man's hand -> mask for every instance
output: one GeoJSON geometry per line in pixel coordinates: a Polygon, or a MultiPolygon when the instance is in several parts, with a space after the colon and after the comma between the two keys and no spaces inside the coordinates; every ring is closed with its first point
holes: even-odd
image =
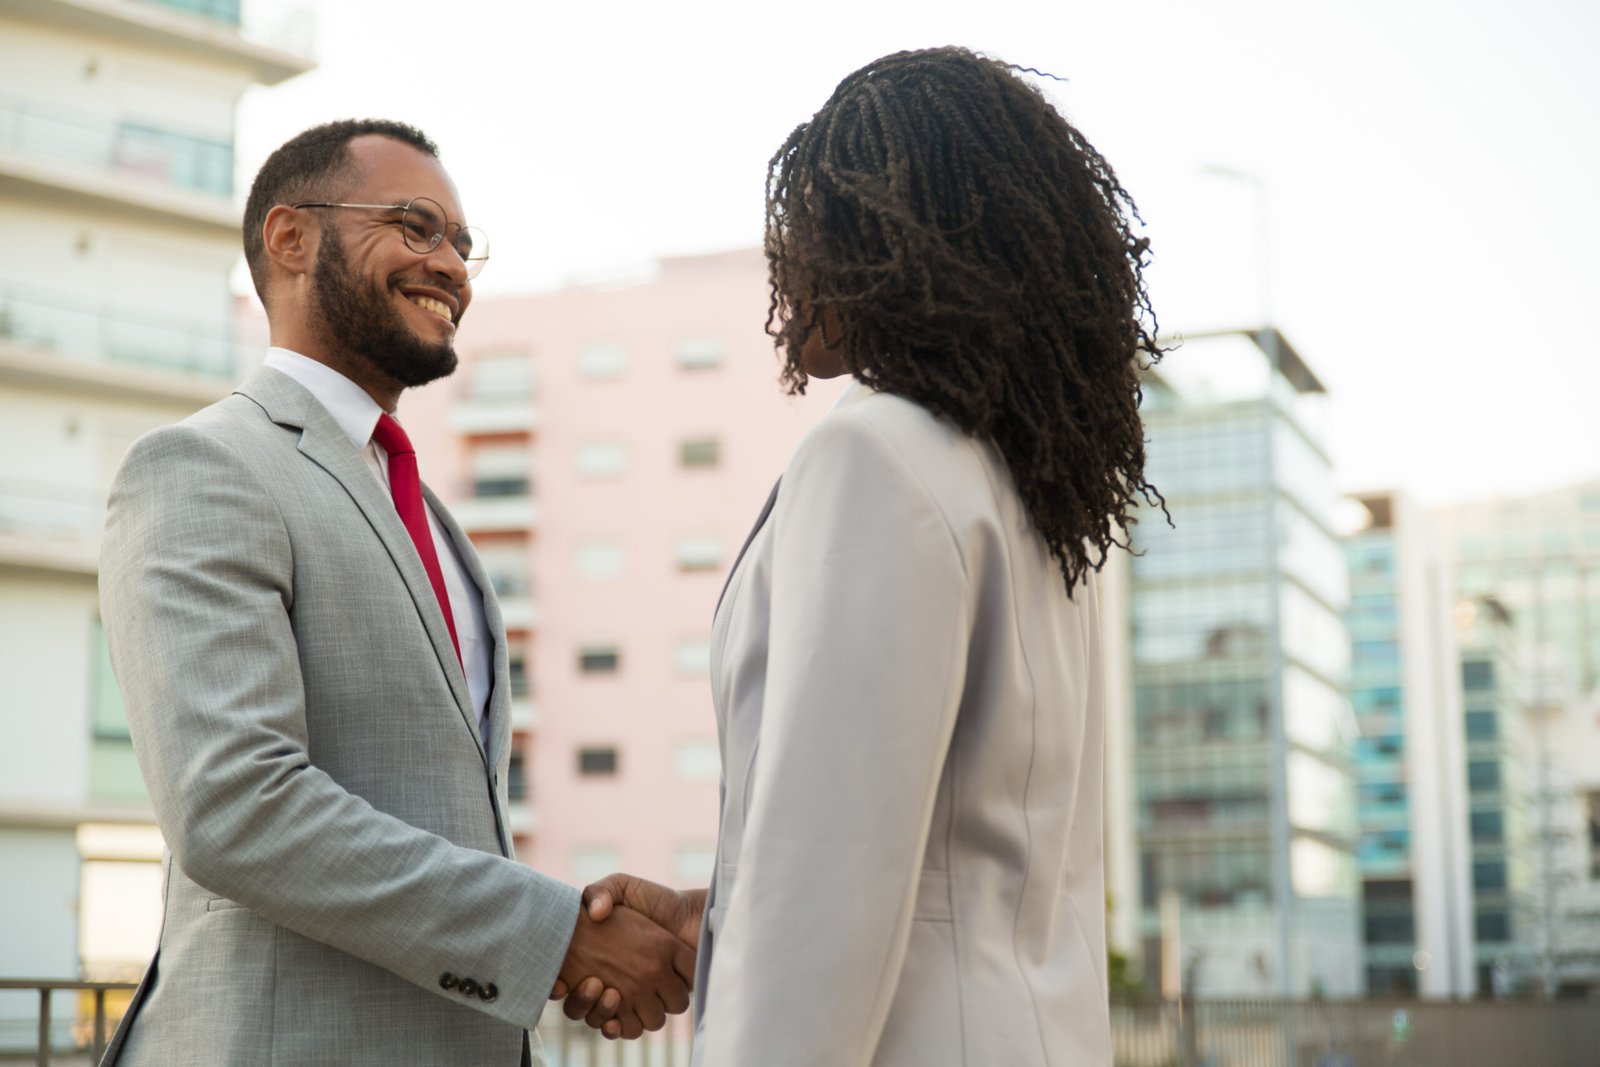
{"type": "Polygon", "coordinates": [[[591,920],[602,921],[611,914],[614,906],[626,907],[640,912],[676,936],[679,940],[692,947],[697,946],[708,893],[706,889],[677,891],[644,879],[618,872],[590,885],[583,891],[583,899],[591,920]]]}
{"type": "MultiPolygon", "coordinates": [[[[619,905],[640,912],[690,947],[696,947],[707,895],[704,889],[679,892],[641,878],[618,873],[590,885],[584,890],[584,901],[588,917],[595,922],[605,921],[619,905]]],[[[582,1018],[609,1038],[621,1036],[624,1029],[622,1022],[615,1018],[622,997],[618,990],[607,987],[598,977],[588,977],[569,990],[568,982],[558,980],[550,999],[565,999],[564,1013],[573,1020],[582,1018]]]]}
{"type": "MultiPolygon", "coordinates": [[[[596,995],[601,1006],[585,1009],[591,1026],[603,1027],[608,1036],[638,1038],[645,1030],[656,1031],[665,1025],[666,1015],[687,1011],[695,966],[695,950],[637,911],[625,908],[609,913],[604,923],[593,920],[588,910],[581,911],[559,975],[558,987],[591,991],[607,986],[619,995],[614,1010],[606,1011],[606,995],[596,995]]],[[[576,1017],[570,996],[566,1011],[569,1017],[576,1017]]]]}

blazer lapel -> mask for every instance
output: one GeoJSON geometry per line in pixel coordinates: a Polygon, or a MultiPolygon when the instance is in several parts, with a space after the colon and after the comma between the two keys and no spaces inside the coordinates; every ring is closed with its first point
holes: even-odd
{"type": "Polygon", "coordinates": [[[488,708],[491,735],[487,757],[491,763],[498,761],[498,754],[505,751],[510,739],[510,700],[508,685],[499,684],[508,677],[508,652],[504,638],[503,618],[490,579],[468,536],[425,483],[422,488],[425,501],[446,532],[471,581],[477,586],[482,600],[488,639],[493,642],[491,659],[492,669],[488,708]]]}
{"type": "Polygon", "coordinates": [[[357,449],[311,394],[287,376],[268,368],[260,368],[235,390],[258,403],[277,424],[300,429],[299,452],[331,475],[353,500],[384,546],[408,588],[457,703],[458,710],[474,738],[478,740],[478,726],[464,676],[439,605],[417,551],[395,509],[394,504],[357,449]]]}
{"type": "Polygon", "coordinates": [[[755,537],[769,517],[775,505],[781,483],[781,475],[770,492],[762,510],[750,531],[729,573],[713,613],[713,618],[721,604],[733,577],[755,537]]]}

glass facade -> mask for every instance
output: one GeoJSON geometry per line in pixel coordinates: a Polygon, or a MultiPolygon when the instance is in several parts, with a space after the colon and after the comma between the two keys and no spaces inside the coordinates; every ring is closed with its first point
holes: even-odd
{"type": "Polygon", "coordinates": [[[1475,933],[1480,995],[1504,994],[1529,981],[1534,967],[1535,909],[1535,843],[1530,822],[1531,756],[1519,688],[1516,627],[1512,615],[1497,600],[1467,600],[1461,612],[1462,638],[1461,680],[1465,705],[1464,728],[1475,933]]]}
{"type": "MultiPolygon", "coordinates": [[[[1264,389],[1254,398],[1191,398],[1165,380],[1147,387],[1147,476],[1166,498],[1173,526],[1157,508],[1143,513],[1134,531],[1130,583],[1133,671],[1133,723],[1143,931],[1148,946],[1159,943],[1162,897],[1177,894],[1185,965],[1197,956],[1196,981],[1202,996],[1359,991],[1359,888],[1354,855],[1357,831],[1348,684],[1351,667],[1343,614],[1348,589],[1343,556],[1327,521],[1337,502],[1327,458],[1299,419],[1294,389],[1264,389]]],[[[1147,983],[1154,985],[1154,951],[1146,950],[1147,983]]]]}

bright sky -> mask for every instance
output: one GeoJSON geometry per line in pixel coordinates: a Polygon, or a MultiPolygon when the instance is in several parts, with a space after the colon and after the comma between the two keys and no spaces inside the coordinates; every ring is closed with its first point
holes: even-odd
{"type": "Polygon", "coordinates": [[[417,123],[438,142],[474,222],[492,234],[493,260],[478,283],[479,294],[527,291],[640,267],[654,258],[758,243],[766,162],[785,135],[821,105],[841,77],[882,53],[954,42],[1069,78],[1046,89],[1109,160],[1142,207],[1157,258],[1150,285],[1164,329],[1181,332],[1275,320],[1331,390],[1330,447],[1346,489],[1403,486],[1430,503],[1530,491],[1600,474],[1600,353],[1590,318],[1600,302],[1600,6],[1586,0],[1362,0],[1317,5],[1247,0],[1054,0],[819,0],[797,5],[744,0],[615,0],[602,4],[315,0],[319,70],[276,88],[251,90],[242,106],[239,163],[243,182],[280,141],[326,118],[378,115],[417,123]]]}

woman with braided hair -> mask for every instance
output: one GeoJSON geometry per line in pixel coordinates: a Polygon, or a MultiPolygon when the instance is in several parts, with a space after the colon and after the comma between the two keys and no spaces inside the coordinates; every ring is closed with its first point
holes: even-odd
{"type": "Polygon", "coordinates": [[[768,178],[769,331],[781,346],[788,389],[847,373],[857,381],[799,446],[728,583],[714,620],[712,676],[725,776],[719,857],[708,900],[618,875],[589,890],[590,901],[639,907],[698,941],[696,1062],[706,1067],[1110,1064],[1102,831],[1104,700],[1095,572],[1125,539],[1139,500],[1161,501],[1144,477],[1138,363],[1160,356],[1142,274],[1147,242],[1133,235],[1136,207],[1102,157],[1015,68],[956,47],[891,54],[853,73],[773,157],[768,178]]]}

